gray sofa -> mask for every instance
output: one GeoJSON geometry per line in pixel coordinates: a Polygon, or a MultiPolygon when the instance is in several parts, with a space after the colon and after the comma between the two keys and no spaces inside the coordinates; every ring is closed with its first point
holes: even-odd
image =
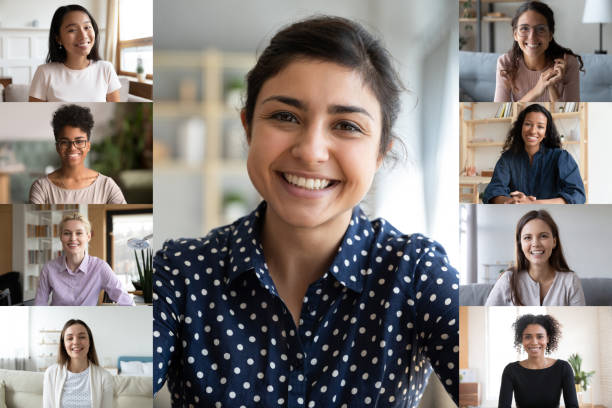
{"type": "MultiPolygon", "coordinates": [[[[459,51],[460,89],[460,102],[489,102],[493,101],[495,90],[495,78],[497,58],[502,54],[459,51]]],[[[580,72],[580,100],[586,102],[612,102],[612,55],[581,54],[584,64],[585,73],[580,72]]]]}
{"type": "MultiPolygon", "coordinates": [[[[585,296],[587,306],[612,306],[612,278],[582,278],[581,282],[585,296]]],[[[461,285],[459,291],[459,300],[461,306],[483,306],[490,292],[493,287],[492,283],[483,283],[479,284],[475,284],[461,285]]]]}

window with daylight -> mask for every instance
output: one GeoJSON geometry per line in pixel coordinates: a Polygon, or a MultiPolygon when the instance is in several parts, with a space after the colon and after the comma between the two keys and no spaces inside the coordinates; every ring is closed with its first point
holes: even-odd
{"type": "MultiPolygon", "coordinates": [[[[153,217],[152,210],[129,210],[107,211],[106,215],[107,235],[107,259],[113,270],[119,279],[125,286],[127,290],[135,290],[132,281],[138,281],[139,277],[138,273],[138,269],[135,258],[135,250],[128,246],[128,239],[135,238],[141,240],[153,233],[153,217]]],[[[137,250],[139,262],[142,264],[140,250],[137,250]]],[[[147,243],[151,244],[150,238],[147,243]]]]}
{"type": "Polygon", "coordinates": [[[153,69],[153,5],[152,0],[119,0],[119,9],[118,16],[119,26],[118,31],[117,54],[118,74],[132,76],[137,76],[139,59],[147,79],[152,79],[153,69]]]}

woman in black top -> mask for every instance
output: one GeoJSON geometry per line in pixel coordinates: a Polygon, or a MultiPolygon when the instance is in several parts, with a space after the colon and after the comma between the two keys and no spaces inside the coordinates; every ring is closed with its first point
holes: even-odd
{"type": "Polygon", "coordinates": [[[550,315],[534,315],[528,314],[519,317],[513,325],[515,332],[514,344],[518,348],[523,347],[528,356],[526,360],[511,363],[507,365],[503,373],[498,408],[511,408],[512,398],[514,392],[517,408],[559,408],[561,390],[563,394],[565,408],[578,408],[572,368],[566,361],[549,358],[545,355],[556,349],[561,335],[559,322],[550,315]]]}

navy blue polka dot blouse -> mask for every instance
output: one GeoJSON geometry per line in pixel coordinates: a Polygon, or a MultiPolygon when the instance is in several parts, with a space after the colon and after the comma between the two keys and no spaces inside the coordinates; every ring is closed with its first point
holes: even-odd
{"type": "Polygon", "coordinates": [[[383,219],[370,222],[357,206],[353,211],[351,221],[329,271],[308,287],[297,328],[289,311],[280,298],[268,271],[259,237],[266,206],[265,201],[254,212],[230,225],[213,230],[205,238],[168,241],[154,258],[154,388],[156,393],[167,379],[174,407],[417,407],[433,368],[455,401],[458,397],[458,274],[448,263],[444,249],[434,241],[420,235],[403,235],[383,219]]]}

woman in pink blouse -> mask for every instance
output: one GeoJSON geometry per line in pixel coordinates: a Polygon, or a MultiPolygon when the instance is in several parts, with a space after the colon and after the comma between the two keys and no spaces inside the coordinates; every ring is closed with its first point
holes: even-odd
{"type": "Polygon", "coordinates": [[[510,51],[499,57],[497,64],[495,97],[494,102],[545,102],[580,101],[579,70],[584,72],[582,59],[570,49],[560,46],[553,38],[555,21],[552,10],[544,3],[537,1],[529,1],[522,4],[518,9],[512,21],[514,42],[510,51]]]}
{"type": "Polygon", "coordinates": [[[91,227],[89,221],[79,213],[74,213],[64,217],[59,226],[60,234],[63,250],[63,254],[57,258],[46,263],[41,272],[34,305],[49,305],[49,295],[52,295],[51,305],[70,306],[93,306],[97,304],[100,291],[104,290],[113,301],[120,305],[134,305],[133,301],[127,293],[109,265],[103,260],[86,254],[87,247],[91,237],[91,227]]]}

